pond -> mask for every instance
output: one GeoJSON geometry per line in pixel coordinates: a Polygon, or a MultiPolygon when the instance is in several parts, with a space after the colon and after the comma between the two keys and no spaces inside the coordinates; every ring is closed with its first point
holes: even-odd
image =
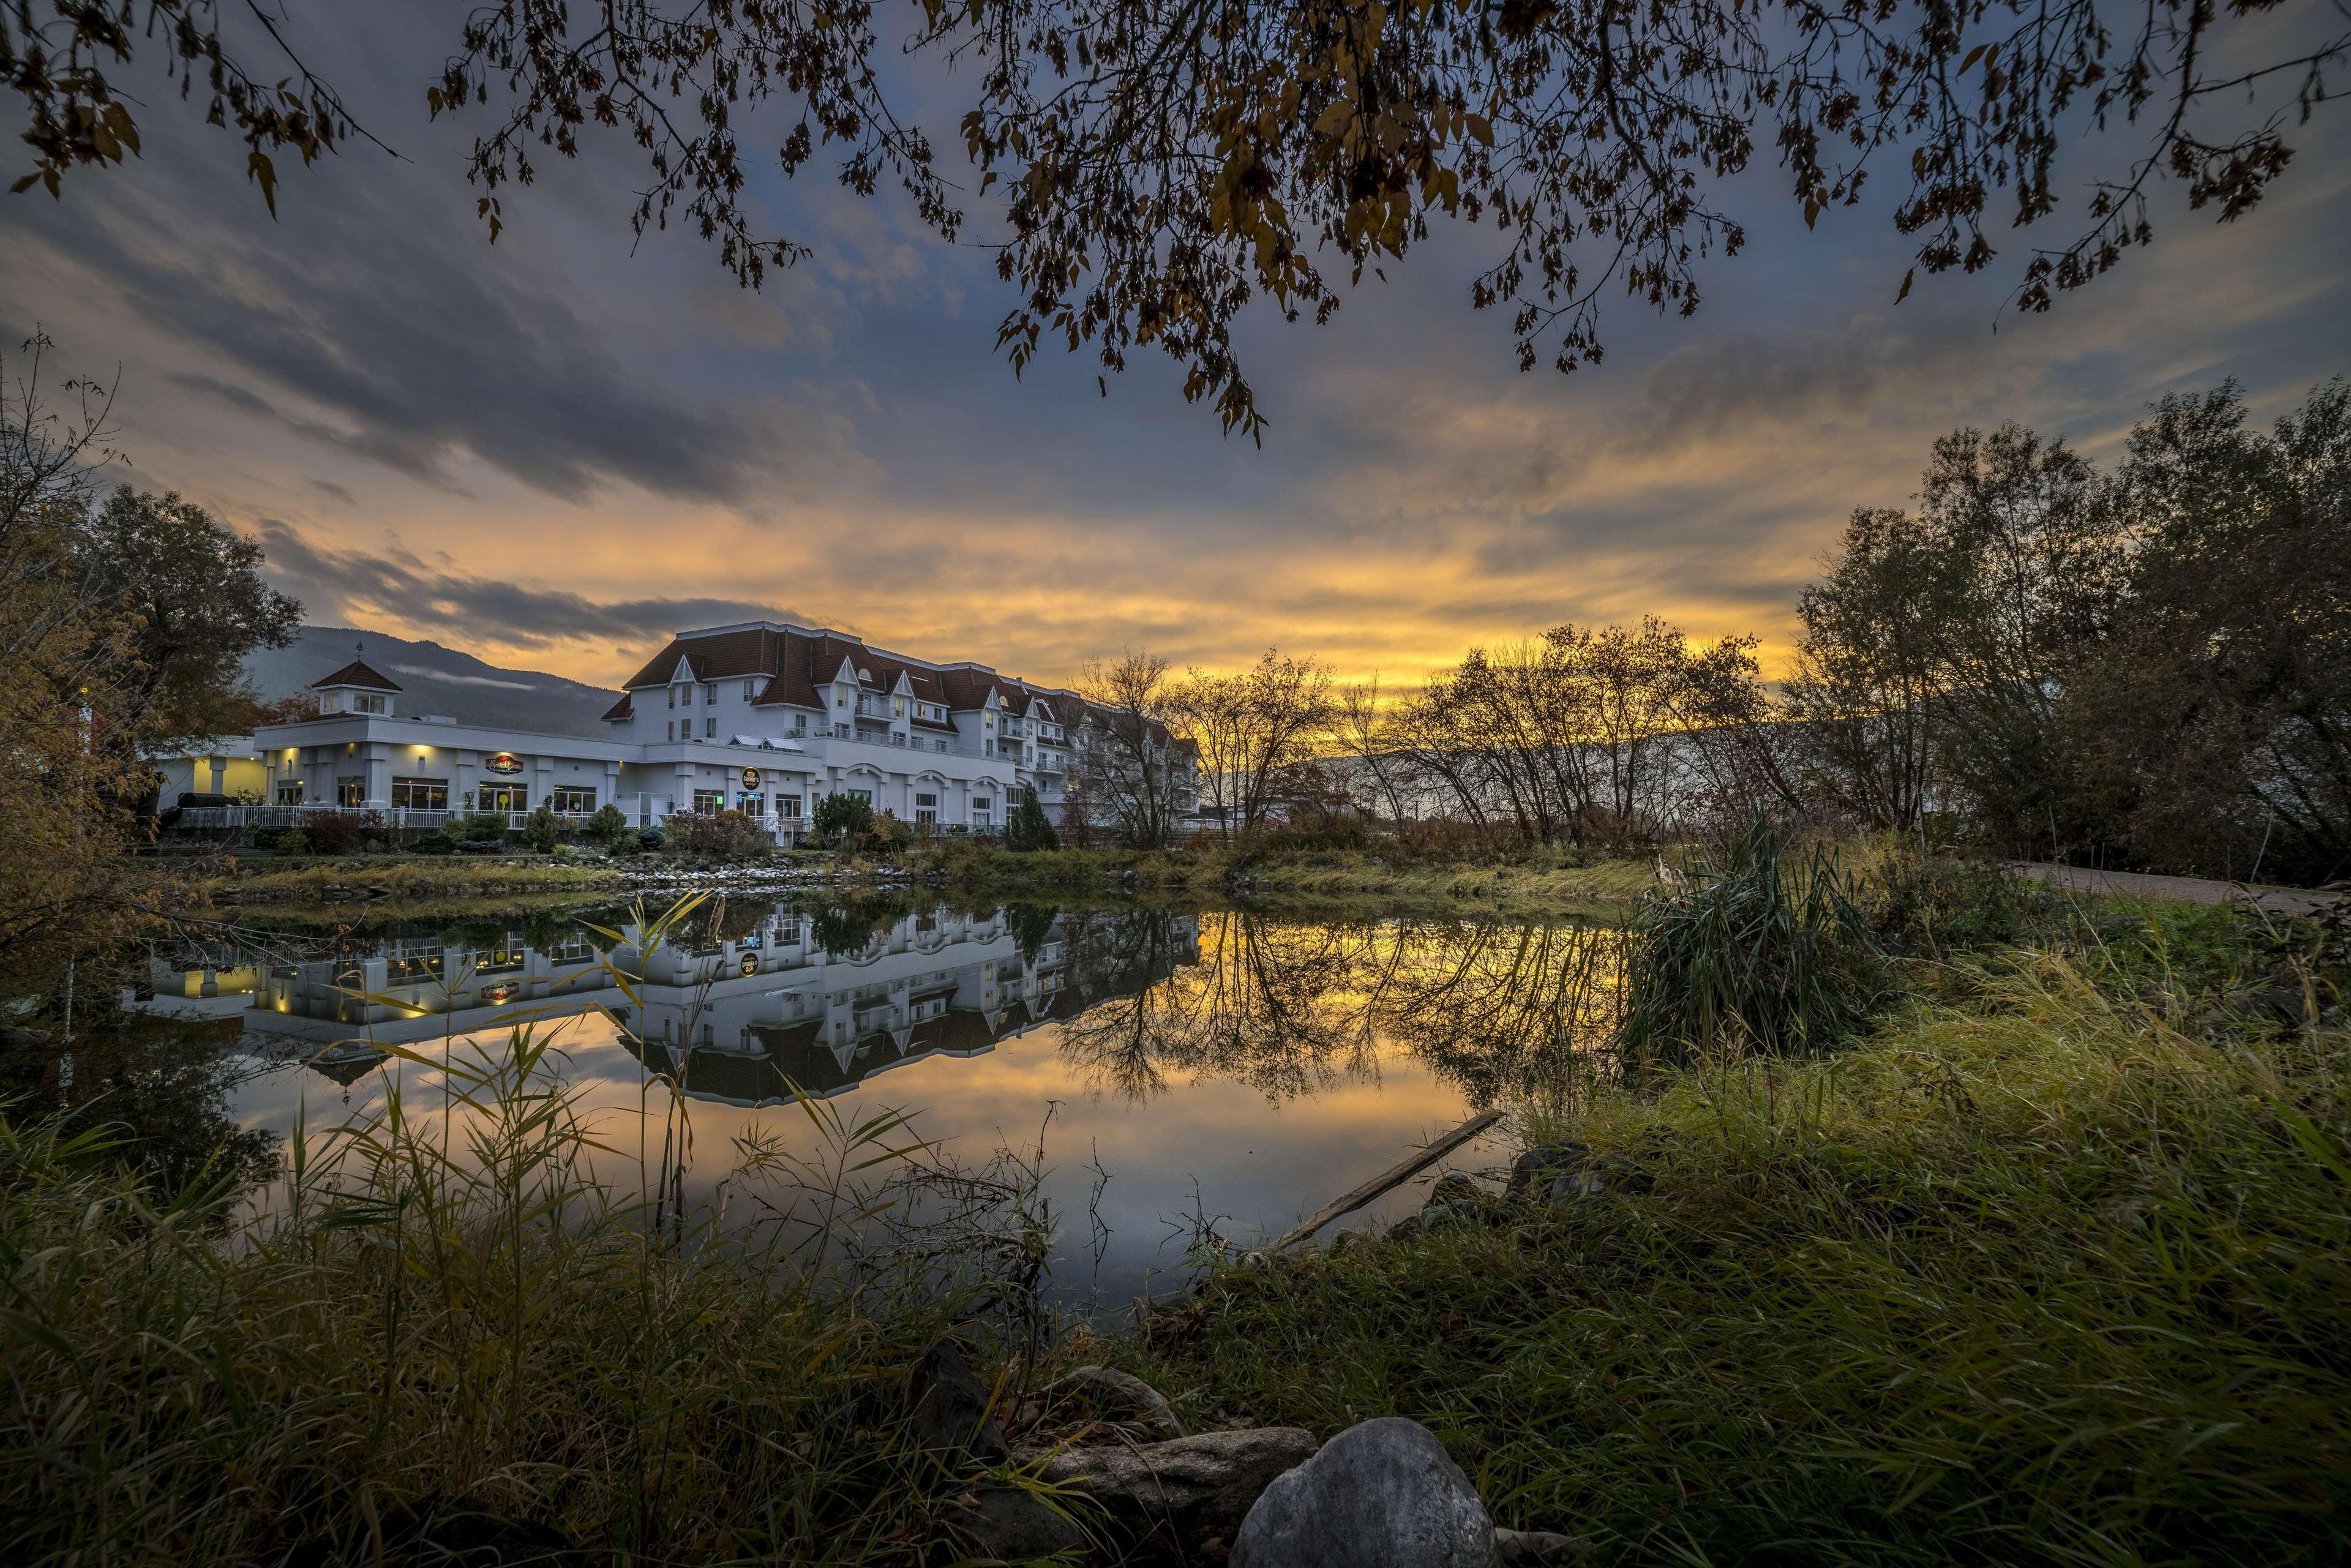
{"type": "MultiPolygon", "coordinates": [[[[915,1113],[913,1134],[975,1164],[999,1148],[1044,1153],[1044,1189],[1062,1229],[1052,1277],[1057,1294],[1113,1303],[1176,1283],[1196,1224],[1239,1243],[1274,1234],[1478,1112],[1553,1102],[1594,1069],[1614,1015],[1622,938],[1596,926],[1401,919],[1314,922],[1238,908],[950,904],[927,899],[856,908],[739,895],[699,908],[653,944],[624,911],[557,919],[378,923],[370,935],[326,939],[266,936],[154,954],[135,1007],[170,1018],[216,1019],[228,1044],[221,1110],[249,1135],[308,1135],[377,1109],[396,1084],[413,1114],[439,1115],[442,1053],[528,1020],[559,1032],[559,1070],[611,1147],[597,1174],[631,1186],[648,1124],[680,1113],[692,1130],[685,1191],[705,1197],[744,1140],[810,1141],[812,1124],[794,1092],[859,1119],[886,1106],[915,1113]]],[[[1395,1217],[1420,1201],[1413,1183],[1343,1225],[1395,1217]]],[[[1453,1168],[1489,1167],[1503,1156],[1492,1135],[1450,1157],[1453,1168]]]]}

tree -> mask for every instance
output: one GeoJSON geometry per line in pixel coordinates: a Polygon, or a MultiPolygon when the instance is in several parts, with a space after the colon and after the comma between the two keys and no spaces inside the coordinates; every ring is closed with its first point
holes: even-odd
{"type": "Polygon", "coordinates": [[[554,812],[547,803],[541,802],[525,817],[523,834],[527,847],[538,853],[547,853],[555,850],[560,832],[560,825],[554,812]]]}
{"type": "Polygon", "coordinates": [[[852,835],[870,835],[874,830],[874,814],[870,801],[860,796],[837,791],[826,794],[817,801],[811,815],[811,825],[815,833],[829,842],[838,842],[852,835]]]}
{"type": "MultiPolygon", "coordinates": [[[[466,168],[489,239],[507,223],[507,186],[534,182],[541,156],[579,157],[601,131],[635,146],[647,169],[629,220],[638,234],[677,222],[716,244],[718,260],[747,287],[811,253],[807,239],[761,234],[749,146],[773,145],[787,177],[833,150],[840,183],[863,196],[896,182],[923,221],[950,241],[993,191],[1000,277],[1019,291],[997,334],[1017,371],[1051,340],[1120,371],[1133,351],[1155,348],[1185,367],[1186,397],[1213,402],[1226,428],[1260,436],[1265,424],[1232,340],[1238,313],[1261,298],[1291,320],[1328,321],[1344,291],[1402,258],[1447,218],[1495,232],[1497,251],[1468,290],[1473,307],[1510,308],[1520,367],[1548,359],[1562,371],[1600,359],[1599,301],[1619,290],[1662,312],[1696,313],[1703,264],[1746,244],[1725,194],[1744,173],[1780,183],[1809,226],[1858,204],[1873,167],[1908,171],[1889,218],[1917,246],[1893,300],[1906,298],[1918,272],[1978,271],[1997,256],[1991,235],[2060,214],[2059,148],[2091,161],[2066,170],[2093,191],[2081,217],[2029,254],[2013,300],[2041,311],[2152,240],[2150,193],[2167,180],[2224,223],[2254,207],[2294,159],[2284,126],[2327,101],[2324,71],[2351,55],[2351,35],[2273,26],[2269,7],[2153,0],[2121,25],[2093,0],[1982,0],[1967,7],[1823,7],[1808,0],[1509,0],[1298,7],[1253,0],[927,0],[905,12],[912,52],[959,66],[960,140],[977,184],[942,170],[933,140],[892,99],[901,34],[873,0],[822,5],[619,0],[588,8],[500,0],[471,11],[426,108],[484,120],[466,168]]],[[[276,151],[314,159],[364,133],[258,6],[246,37],[223,27],[219,0],[149,0],[145,30],[123,5],[0,6],[0,68],[26,106],[33,163],[19,190],[136,154],[142,133],[109,73],[159,47],[188,94],[203,70],[211,119],[245,137],[249,172],[274,213],[276,151]]]]}
{"type": "Polygon", "coordinates": [[[1175,835],[1196,772],[1193,742],[1178,733],[1178,695],[1165,659],[1144,652],[1129,652],[1116,660],[1091,660],[1082,669],[1076,687],[1088,708],[1080,724],[1071,766],[1082,799],[1112,826],[1124,843],[1136,848],[1164,848],[1175,835]]]}
{"type": "Polygon", "coordinates": [[[1019,801],[1008,817],[1004,837],[1004,846],[1018,852],[1059,849],[1059,839],[1052,823],[1040,803],[1033,786],[1023,786],[1019,801]]]}
{"type": "Polygon", "coordinates": [[[1196,747],[1203,795],[1215,810],[1222,838],[1262,826],[1279,795],[1278,784],[1286,772],[1314,755],[1324,745],[1337,715],[1329,667],[1312,660],[1294,658],[1270,647],[1254,667],[1222,677],[1194,670],[1172,695],[1170,706],[1196,747]]]}
{"type": "Polygon", "coordinates": [[[119,609],[136,624],[136,668],[117,695],[117,720],[140,723],[160,739],[192,740],[240,731],[255,703],[242,673],[242,659],[253,648],[290,646],[301,624],[302,606],[261,579],[261,548],[177,495],[149,496],[124,486],[111,495],[84,529],[84,548],[92,553],[96,571],[119,609]]]}

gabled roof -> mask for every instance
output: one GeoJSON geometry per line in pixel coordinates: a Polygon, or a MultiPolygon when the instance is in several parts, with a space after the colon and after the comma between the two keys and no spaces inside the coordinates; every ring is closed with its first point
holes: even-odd
{"type": "Polygon", "coordinates": [[[313,690],[351,687],[396,693],[403,689],[367,664],[363,660],[355,660],[311,685],[313,690]]]}
{"type": "Polygon", "coordinates": [[[632,717],[632,697],[624,693],[621,699],[601,716],[606,721],[617,722],[632,717]]]}

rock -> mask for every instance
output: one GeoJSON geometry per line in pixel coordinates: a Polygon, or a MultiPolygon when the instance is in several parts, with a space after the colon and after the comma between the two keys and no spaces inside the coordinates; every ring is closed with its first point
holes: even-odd
{"type": "Polygon", "coordinates": [[[1589,1539],[1548,1531],[1519,1531],[1498,1527],[1494,1531],[1498,1560],[1503,1568],[1552,1568],[1575,1561],[1592,1550],[1589,1539]]]}
{"type": "Polygon", "coordinates": [[[1185,1427],[1164,1396],[1139,1378],[1119,1369],[1085,1365],[1043,1387],[1034,1396],[1045,1416],[1073,1406],[1089,1411],[1106,1422],[1159,1440],[1185,1437],[1185,1427]]]}
{"type": "Polygon", "coordinates": [[[1485,1221],[1492,1217],[1494,1211],[1489,1202],[1481,1198],[1434,1205],[1399,1221],[1386,1231],[1386,1239],[1394,1240],[1407,1239],[1440,1228],[1458,1224],[1485,1221]]]}
{"type": "Polygon", "coordinates": [[[1047,1461],[1040,1473],[1046,1481],[1071,1488],[1100,1503],[1122,1530],[1150,1549],[1176,1554],[1217,1536],[1230,1539],[1270,1482],[1314,1455],[1318,1445],[1311,1433],[1296,1428],[1265,1427],[1213,1432],[1129,1448],[1099,1448],[1068,1450],[1047,1461]]]}
{"type": "Polygon", "coordinates": [[[1480,1202],[1487,1196],[1468,1175],[1452,1171],[1439,1178],[1433,1186],[1424,1207],[1433,1207],[1462,1202],[1480,1202]]]}
{"type": "Polygon", "coordinates": [[[954,1339],[942,1339],[928,1349],[909,1377],[904,1401],[910,1434],[924,1451],[952,1454],[967,1452],[987,1462],[1001,1461],[1009,1452],[1001,1426],[989,1412],[990,1391],[972,1372],[961,1346],[954,1339]]]}
{"type": "Polygon", "coordinates": [[[1063,1511],[1033,1494],[1013,1488],[984,1491],[954,1520],[982,1555],[1015,1563],[1082,1549],[1088,1542],[1087,1531],[1063,1511]]]}
{"type": "Polygon", "coordinates": [[[1580,1169],[1591,1157],[1591,1149],[1578,1142],[1565,1141],[1529,1148],[1517,1158],[1506,1188],[1506,1198],[1514,1201],[1525,1199],[1542,1200],[1556,1177],[1580,1169]]]}
{"type": "Polygon", "coordinates": [[[1230,1568],[1499,1568],[1496,1532],[1475,1490],[1431,1432],[1410,1419],[1389,1417],[1364,1422],[1337,1436],[1311,1459],[1274,1479],[1249,1511],[1234,1543],[1230,1568]]]}
{"type": "Polygon", "coordinates": [[[1346,1252],[1364,1244],[1368,1239],[1363,1230],[1353,1228],[1346,1228],[1339,1231],[1332,1237],[1328,1249],[1334,1254],[1346,1252]]]}

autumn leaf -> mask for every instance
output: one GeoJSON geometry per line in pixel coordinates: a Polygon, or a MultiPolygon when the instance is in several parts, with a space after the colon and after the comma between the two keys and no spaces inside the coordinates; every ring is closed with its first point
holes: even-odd
{"type": "Polygon", "coordinates": [[[274,166],[267,155],[256,149],[250,153],[248,166],[249,176],[258,182],[264,193],[265,201],[273,218],[277,217],[274,195],[276,178],[274,166]]]}
{"type": "Polygon", "coordinates": [[[1915,277],[1915,267],[1907,272],[1895,302],[1897,306],[1906,298],[1911,290],[1915,277]]]}

